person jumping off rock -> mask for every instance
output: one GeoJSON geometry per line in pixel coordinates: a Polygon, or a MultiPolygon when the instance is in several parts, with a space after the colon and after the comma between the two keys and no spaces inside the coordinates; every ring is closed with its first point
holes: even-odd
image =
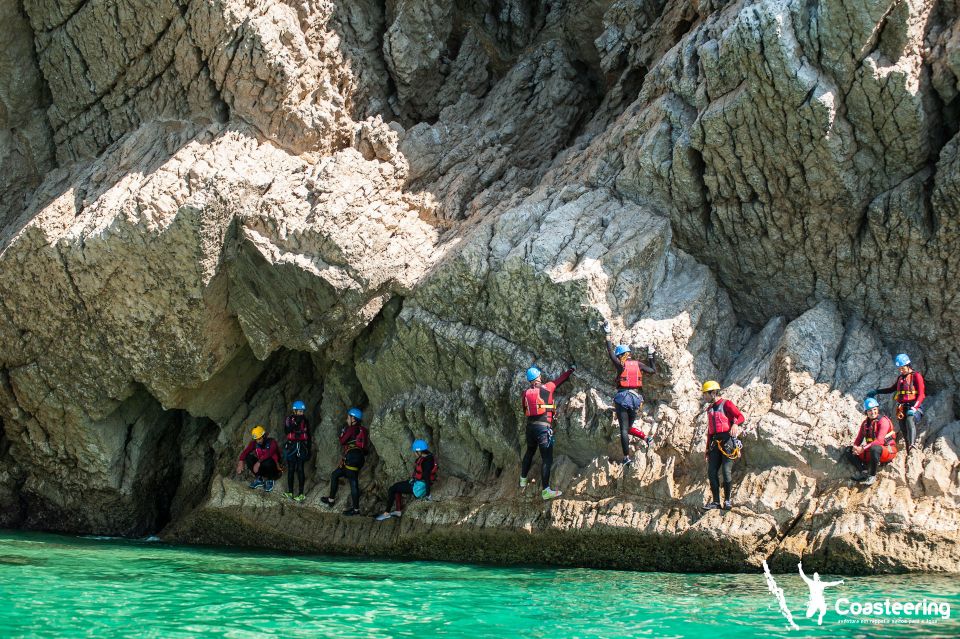
{"type": "Polygon", "coordinates": [[[629,465],[633,461],[629,455],[629,434],[637,437],[648,446],[651,440],[646,433],[634,426],[640,409],[643,405],[644,399],[641,393],[642,387],[643,373],[657,374],[654,359],[655,347],[651,345],[647,347],[648,359],[647,363],[632,359],[630,346],[621,344],[615,347],[609,338],[610,326],[605,321],[603,328],[607,335],[606,344],[609,357],[617,371],[616,384],[618,390],[614,398],[615,410],[620,430],[620,441],[623,454],[622,464],[629,465]]]}
{"type": "Polygon", "coordinates": [[[734,461],[739,455],[739,425],[745,421],[743,414],[731,401],[722,398],[719,385],[716,381],[710,380],[701,385],[704,399],[710,403],[706,409],[708,421],[705,458],[708,462],[708,475],[713,501],[704,506],[708,510],[720,508],[720,475],[722,470],[723,479],[724,509],[731,510],[732,470],[734,461]]]}
{"type": "Polygon", "coordinates": [[[398,482],[390,487],[384,512],[376,517],[376,521],[384,521],[392,517],[401,517],[403,509],[402,495],[412,495],[417,499],[429,497],[432,486],[437,477],[439,466],[426,441],[422,439],[416,439],[412,444],[411,449],[417,456],[410,479],[398,482]]]}
{"type": "Polygon", "coordinates": [[[807,585],[810,591],[806,613],[806,618],[810,618],[816,613],[818,613],[817,625],[822,625],[822,621],[827,609],[824,593],[826,588],[840,585],[844,583],[843,580],[832,582],[825,582],[821,580],[818,572],[815,572],[813,579],[808,578],[804,573],[802,567],[802,563],[798,563],[798,570],[801,577],[807,585]]]}
{"type": "Polygon", "coordinates": [[[917,434],[916,424],[922,417],[922,404],[925,399],[925,382],[921,373],[912,369],[909,355],[901,353],[894,358],[894,363],[899,369],[899,376],[894,384],[886,388],[872,390],[868,397],[893,393],[896,404],[896,415],[898,422],[898,428],[906,443],[906,451],[908,455],[915,443],[917,434]]]}
{"type": "Polygon", "coordinates": [[[284,457],[288,464],[287,486],[288,490],[283,495],[300,503],[305,500],[305,463],[309,459],[311,451],[311,439],[308,420],[305,415],[306,406],[303,401],[297,400],[292,405],[293,413],[286,418],[284,425],[286,437],[284,448],[284,457]],[[299,481],[299,492],[294,496],[294,475],[299,481]]]}
{"type": "Polygon", "coordinates": [[[340,479],[346,478],[350,486],[352,506],[343,513],[348,516],[359,515],[360,494],[359,487],[359,473],[364,464],[369,442],[369,434],[367,428],[362,425],[362,412],[357,408],[351,408],[347,413],[345,426],[341,430],[339,434],[339,442],[341,446],[341,459],[338,466],[331,474],[329,496],[321,498],[321,502],[328,506],[334,505],[340,479]]]}
{"type": "Polygon", "coordinates": [[[245,465],[255,477],[248,486],[252,489],[263,488],[267,492],[272,492],[274,485],[274,481],[281,476],[279,452],[279,447],[275,439],[268,437],[265,428],[261,425],[257,425],[251,431],[252,439],[241,453],[237,463],[236,470],[237,475],[242,475],[245,465]]]}
{"type": "Polygon", "coordinates": [[[552,421],[556,407],[554,401],[554,391],[574,373],[576,367],[571,367],[555,379],[542,383],[542,372],[536,367],[530,367],[526,372],[526,378],[530,385],[524,392],[521,398],[523,411],[527,419],[525,431],[526,451],[522,459],[521,474],[519,485],[521,489],[525,488],[528,482],[527,478],[535,453],[540,450],[542,466],[541,472],[543,489],[540,494],[543,500],[553,499],[561,495],[561,491],[552,489],[549,482],[553,456],[554,436],[552,421]]]}
{"type": "Polygon", "coordinates": [[[847,456],[859,472],[851,478],[868,486],[875,483],[879,465],[893,460],[898,452],[892,422],[884,415],[880,415],[879,401],[872,397],[868,397],[864,400],[863,407],[866,417],[860,426],[852,446],[847,448],[847,456]]]}

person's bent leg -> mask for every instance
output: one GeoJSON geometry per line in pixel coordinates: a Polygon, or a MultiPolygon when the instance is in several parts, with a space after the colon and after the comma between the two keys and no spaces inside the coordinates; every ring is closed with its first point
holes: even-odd
{"type": "Polygon", "coordinates": [[[403,494],[404,489],[409,485],[409,481],[405,480],[405,481],[398,482],[392,485],[389,489],[384,512],[389,512],[395,509],[397,501],[396,501],[399,495],[403,494]]]}
{"type": "Polygon", "coordinates": [[[870,445],[869,450],[870,455],[869,468],[869,472],[871,476],[875,476],[877,473],[881,456],[883,451],[881,446],[870,445]]]}
{"type": "Polygon", "coordinates": [[[867,466],[860,457],[853,452],[853,447],[849,445],[846,449],[845,453],[848,460],[860,473],[866,472],[867,466]]]}
{"type": "Polygon", "coordinates": [[[331,473],[329,499],[334,500],[338,491],[339,483],[340,479],[345,476],[346,471],[343,467],[338,467],[331,473]]]}
{"type": "Polygon", "coordinates": [[[271,458],[261,461],[260,470],[260,474],[264,479],[273,480],[278,479],[281,475],[279,468],[275,461],[271,458]]]}
{"type": "Polygon", "coordinates": [[[246,467],[250,472],[256,476],[260,474],[258,472],[254,472],[253,467],[259,460],[254,452],[251,452],[245,457],[244,462],[246,467]]]}

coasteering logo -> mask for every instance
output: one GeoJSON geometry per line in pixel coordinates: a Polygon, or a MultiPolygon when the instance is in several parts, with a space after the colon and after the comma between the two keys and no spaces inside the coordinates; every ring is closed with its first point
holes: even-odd
{"type": "MultiPolygon", "coordinates": [[[[950,618],[950,604],[946,602],[930,601],[926,599],[910,602],[892,601],[888,598],[881,601],[862,601],[845,597],[836,599],[834,606],[835,612],[842,617],[842,623],[871,623],[875,624],[894,623],[902,624],[935,623],[941,619],[946,620],[950,618]]],[[[843,580],[835,581],[822,581],[816,571],[812,579],[803,572],[802,564],[798,564],[798,572],[810,590],[806,610],[806,618],[810,619],[816,616],[816,624],[821,626],[828,607],[825,595],[825,589],[843,584],[843,580]]],[[[783,589],[778,586],[765,560],[763,566],[768,588],[777,600],[781,613],[787,621],[790,628],[796,630],[800,629],[787,605],[783,589]]]]}

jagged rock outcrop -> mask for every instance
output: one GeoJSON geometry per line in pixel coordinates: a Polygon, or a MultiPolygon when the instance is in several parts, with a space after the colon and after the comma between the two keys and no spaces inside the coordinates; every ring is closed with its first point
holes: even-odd
{"type": "Polygon", "coordinates": [[[166,539],[356,553],[676,570],[752,570],[763,560],[787,570],[801,557],[838,572],[960,570],[960,425],[951,388],[957,374],[958,112],[957,12],[952,3],[888,0],[851,7],[838,1],[599,2],[590,5],[529,0],[492,3],[164,0],[143,8],[116,0],[0,3],[9,43],[0,92],[0,474],[0,524],[136,535],[163,528],[166,539]],[[896,459],[869,490],[853,484],[840,457],[861,419],[857,403],[868,390],[893,380],[890,354],[907,348],[928,375],[930,396],[917,450],[896,459]],[[426,436],[440,455],[443,473],[432,502],[413,503],[403,520],[379,524],[325,512],[319,501],[336,460],[335,433],[350,405],[364,406],[375,449],[363,471],[364,509],[373,515],[388,485],[408,472],[410,439],[426,436]],[[295,397],[308,401],[317,443],[303,506],[248,489],[228,476],[252,424],[276,428],[295,397]],[[524,429],[517,406],[524,368],[535,362],[550,373],[577,364],[558,414],[554,483],[565,496],[547,505],[516,487],[524,429]],[[646,414],[658,445],[636,451],[632,468],[609,463],[620,452],[612,412],[611,372],[599,326],[606,319],[620,341],[658,349],[658,374],[646,378],[646,414]],[[750,418],[732,511],[705,513],[704,420],[699,414],[699,382],[716,377],[750,418]]]}

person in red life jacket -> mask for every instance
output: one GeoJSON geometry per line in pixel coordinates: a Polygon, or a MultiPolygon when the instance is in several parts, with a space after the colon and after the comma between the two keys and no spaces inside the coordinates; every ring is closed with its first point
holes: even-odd
{"type": "Polygon", "coordinates": [[[292,414],[286,418],[284,425],[286,439],[284,445],[284,457],[287,462],[287,491],[283,495],[300,503],[305,500],[305,463],[309,459],[311,451],[311,441],[309,423],[305,415],[306,406],[303,401],[298,400],[292,403],[292,414]],[[298,480],[300,490],[294,497],[294,474],[298,480]]]}
{"type": "Polygon", "coordinates": [[[362,413],[359,409],[354,407],[348,411],[345,425],[341,430],[338,437],[341,448],[341,459],[338,466],[331,475],[329,496],[321,498],[321,502],[328,506],[334,505],[340,479],[346,478],[350,486],[352,506],[343,513],[348,516],[359,515],[360,494],[359,487],[359,473],[365,462],[365,458],[369,445],[369,433],[367,429],[362,423],[362,413]]]}
{"type": "Polygon", "coordinates": [[[561,491],[550,488],[550,476],[553,456],[554,436],[552,422],[555,409],[554,391],[568,380],[576,368],[571,367],[555,379],[546,382],[542,382],[542,372],[536,367],[530,367],[526,372],[526,378],[529,383],[529,388],[525,390],[522,396],[522,406],[526,419],[525,435],[526,443],[526,451],[522,459],[520,485],[521,489],[525,488],[528,482],[527,477],[535,454],[539,449],[542,464],[541,475],[543,488],[540,494],[543,500],[553,499],[561,495],[561,491]]]}
{"type": "Polygon", "coordinates": [[[895,436],[892,423],[888,417],[880,414],[879,402],[874,397],[868,397],[864,400],[863,407],[866,417],[859,427],[858,433],[852,445],[847,450],[848,457],[859,472],[852,479],[870,485],[875,482],[879,465],[887,463],[895,458],[897,451],[895,436]]]}
{"type": "Polygon", "coordinates": [[[236,466],[236,474],[241,475],[245,466],[253,473],[254,478],[249,487],[254,489],[263,487],[266,492],[272,492],[274,485],[274,481],[280,477],[281,473],[280,468],[279,447],[275,439],[267,437],[267,433],[263,426],[257,425],[251,431],[252,439],[241,453],[236,466]]]}
{"type": "Polygon", "coordinates": [[[739,455],[739,425],[745,421],[743,414],[731,401],[723,398],[720,392],[720,386],[716,381],[710,380],[703,383],[702,390],[704,397],[709,403],[706,409],[708,421],[705,458],[708,462],[708,476],[713,501],[704,506],[707,510],[720,508],[720,476],[722,472],[724,501],[722,508],[729,510],[732,506],[731,498],[732,482],[732,470],[734,461],[739,455]]]}
{"type": "Polygon", "coordinates": [[[411,449],[417,455],[412,474],[410,479],[395,483],[389,490],[384,512],[376,517],[376,521],[383,521],[392,517],[402,517],[402,495],[412,495],[416,498],[428,498],[433,484],[436,479],[439,468],[434,456],[425,440],[418,439],[413,442],[411,449]]]}
{"type": "Polygon", "coordinates": [[[654,359],[655,349],[652,345],[648,347],[648,361],[644,363],[631,358],[631,348],[626,345],[613,345],[609,338],[610,328],[609,323],[604,323],[603,328],[608,336],[606,340],[608,355],[617,372],[616,382],[617,392],[614,398],[615,411],[620,429],[620,441],[623,454],[622,464],[627,465],[632,463],[629,453],[629,436],[633,435],[649,446],[651,440],[642,430],[634,426],[644,399],[641,393],[642,387],[643,373],[656,374],[654,359]]]}
{"type": "Polygon", "coordinates": [[[922,405],[925,399],[925,382],[921,373],[912,369],[910,357],[906,354],[899,354],[894,358],[894,363],[899,369],[899,376],[894,384],[886,388],[873,390],[868,397],[893,393],[896,404],[896,415],[898,422],[898,428],[906,443],[906,451],[908,455],[916,440],[917,431],[916,424],[922,417],[922,405]]]}

